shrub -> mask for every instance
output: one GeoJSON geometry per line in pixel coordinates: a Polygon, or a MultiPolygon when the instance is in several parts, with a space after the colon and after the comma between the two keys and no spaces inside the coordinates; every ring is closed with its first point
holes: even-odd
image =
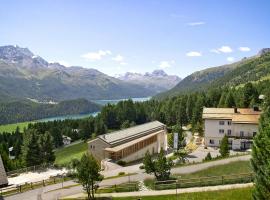
{"type": "Polygon", "coordinates": [[[144,165],[142,165],[138,167],[141,169],[145,169],[144,165]]]}
{"type": "Polygon", "coordinates": [[[119,172],[118,175],[120,176],[125,175],[125,172],[119,172]]]}
{"type": "Polygon", "coordinates": [[[125,166],[126,164],[126,162],[122,160],[118,160],[120,161],[117,161],[117,164],[121,166],[125,166]]]}
{"type": "Polygon", "coordinates": [[[204,159],[204,161],[208,161],[212,160],[212,157],[210,152],[208,152],[208,153],[204,159]]]}

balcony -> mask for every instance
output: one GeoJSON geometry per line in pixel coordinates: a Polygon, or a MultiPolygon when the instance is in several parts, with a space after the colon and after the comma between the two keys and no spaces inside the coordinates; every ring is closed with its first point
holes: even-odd
{"type": "Polygon", "coordinates": [[[238,131],[238,133],[234,133],[228,134],[229,133],[224,134],[229,138],[242,139],[252,139],[254,137],[253,134],[254,133],[245,132],[244,134],[240,134],[238,131]]]}

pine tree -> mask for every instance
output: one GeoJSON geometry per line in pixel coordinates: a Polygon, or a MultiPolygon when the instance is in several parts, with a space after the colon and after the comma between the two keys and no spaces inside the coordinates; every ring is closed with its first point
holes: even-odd
{"type": "Polygon", "coordinates": [[[221,141],[220,148],[220,150],[219,151],[222,157],[226,157],[229,156],[229,150],[228,141],[228,137],[225,135],[221,141]]]}
{"type": "Polygon", "coordinates": [[[31,166],[38,165],[42,163],[41,153],[39,144],[39,140],[37,131],[34,129],[30,129],[24,133],[24,138],[22,150],[23,154],[23,159],[26,165],[27,166],[31,166]]]}
{"type": "Polygon", "coordinates": [[[266,200],[270,199],[270,155],[269,151],[270,147],[270,95],[268,94],[265,104],[264,109],[264,113],[261,115],[259,127],[259,134],[256,135],[254,139],[252,150],[252,157],[251,162],[253,170],[255,173],[255,188],[253,194],[253,199],[258,200],[266,200]]]}
{"type": "Polygon", "coordinates": [[[218,106],[220,108],[224,107],[225,105],[226,93],[228,92],[223,92],[221,96],[219,101],[218,106]]]}
{"type": "Polygon", "coordinates": [[[41,136],[40,137],[40,146],[42,157],[43,164],[44,163],[53,163],[55,160],[55,156],[53,150],[53,145],[52,138],[49,132],[45,132],[45,134],[41,136]]]}
{"type": "Polygon", "coordinates": [[[231,108],[236,106],[235,103],[234,97],[232,92],[230,90],[227,95],[225,100],[224,107],[231,108]]]}

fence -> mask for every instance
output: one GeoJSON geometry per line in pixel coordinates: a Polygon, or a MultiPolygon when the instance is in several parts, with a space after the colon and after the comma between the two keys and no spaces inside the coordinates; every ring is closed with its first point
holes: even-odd
{"type": "Polygon", "coordinates": [[[154,182],[154,188],[152,189],[158,190],[173,189],[180,188],[197,187],[206,186],[223,185],[228,184],[243,183],[247,183],[252,182],[254,178],[254,174],[252,173],[246,173],[244,174],[237,174],[218,176],[203,177],[197,178],[181,179],[181,178],[174,180],[160,181],[154,182]]]}
{"type": "Polygon", "coordinates": [[[45,164],[34,166],[23,168],[7,172],[6,174],[11,177],[16,175],[19,174],[31,171],[32,172],[38,171],[42,171],[47,169],[50,168],[54,168],[54,167],[53,163],[48,163],[50,164],[45,164]]]}
{"type": "Polygon", "coordinates": [[[71,178],[64,176],[54,176],[56,177],[52,177],[49,179],[36,182],[29,182],[19,185],[15,185],[8,187],[4,188],[0,188],[0,197],[3,196],[7,196],[15,194],[24,192],[30,190],[35,189],[40,187],[44,187],[50,185],[58,183],[62,183],[63,184],[59,187],[63,187],[64,180],[65,182],[71,178]]]}

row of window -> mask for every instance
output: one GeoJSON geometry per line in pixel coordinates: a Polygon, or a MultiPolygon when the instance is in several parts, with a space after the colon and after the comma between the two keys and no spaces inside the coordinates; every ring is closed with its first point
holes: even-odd
{"type": "MultiPolygon", "coordinates": [[[[219,121],[219,125],[225,125],[225,121],[219,121]]],[[[231,121],[227,121],[227,125],[231,126],[229,125],[231,125],[231,121]]]]}
{"type": "MultiPolygon", "coordinates": [[[[222,134],[224,134],[225,130],[224,132],[224,129],[219,129],[219,133],[222,134]]],[[[230,136],[231,134],[231,129],[228,129],[227,131],[227,135],[230,136]]],[[[240,131],[240,137],[243,137],[244,135],[244,131],[240,131]]],[[[256,132],[253,132],[253,138],[256,134],[256,132]]]]}

